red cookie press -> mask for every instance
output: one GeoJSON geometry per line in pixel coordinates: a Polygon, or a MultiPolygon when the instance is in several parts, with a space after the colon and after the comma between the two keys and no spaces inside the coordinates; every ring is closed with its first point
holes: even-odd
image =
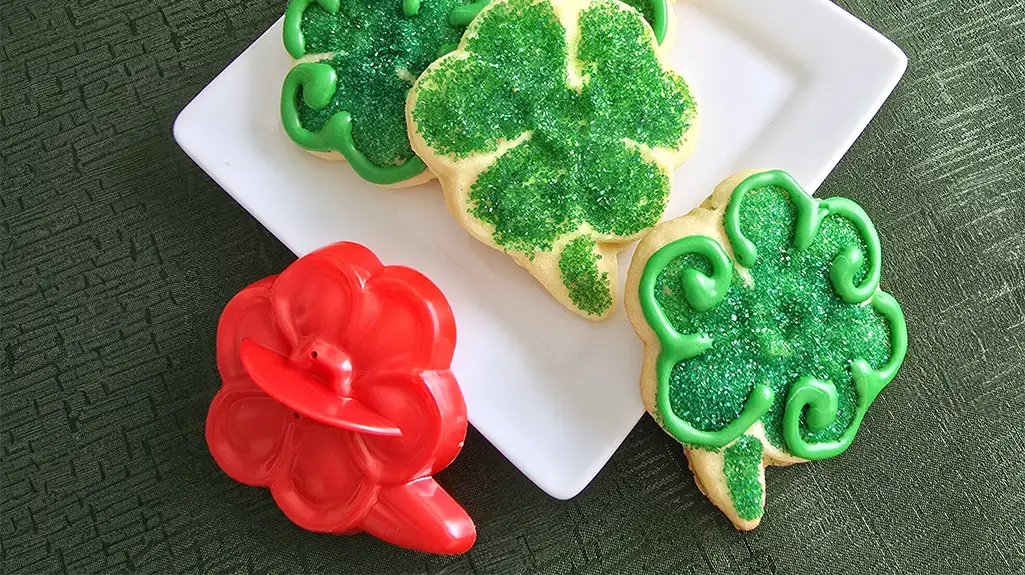
{"type": "Polygon", "coordinates": [[[468,425],[464,400],[450,367],[457,336],[453,313],[442,291],[421,273],[403,266],[384,266],[372,252],[359,244],[343,242],[325,247],[297,260],[280,274],[255,282],[232,298],[223,311],[217,330],[217,362],[222,384],[209,409],[205,433],[211,453],[222,470],[240,483],[269,488],[276,503],[295,524],[311,531],[348,534],[364,531],[396,545],[436,554],[462,554],[475,543],[475,526],[462,507],[431,477],[454,459],[462,447],[468,425]]]}

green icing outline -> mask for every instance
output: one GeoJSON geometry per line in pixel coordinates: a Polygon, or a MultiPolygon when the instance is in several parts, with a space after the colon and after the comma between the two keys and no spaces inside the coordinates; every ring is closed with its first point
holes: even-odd
{"type": "MultiPolygon", "coordinates": [[[[280,110],[282,125],[290,139],[302,148],[319,152],[335,151],[342,154],[360,177],[374,184],[389,185],[410,179],[426,171],[426,164],[415,154],[400,165],[380,166],[370,161],[357,147],[352,137],[352,118],[348,111],[340,111],[334,114],[320,130],[313,132],[304,127],[299,116],[297,101],[299,88],[303,89],[303,99],[306,105],[316,110],[327,108],[336,89],[337,74],[330,65],[322,63],[303,63],[291,69],[283,82],[280,110]]],[[[330,14],[338,14],[342,0],[290,0],[285,12],[283,27],[283,42],[287,52],[296,60],[306,55],[306,44],[302,28],[303,16],[307,8],[315,3],[330,14]]],[[[482,9],[487,6],[490,0],[479,0],[474,4],[453,9],[465,15],[472,14],[467,23],[482,9]]],[[[402,9],[404,16],[411,17],[419,13],[420,0],[401,0],[402,9]]],[[[452,50],[443,45],[439,50],[438,57],[452,50]]]]}
{"type": "Polygon", "coordinates": [[[847,303],[856,304],[864,302],[877,291],[881,274],[881,247],[878,234],[870,219],[861,207],[849,199],[837,197],[818,200],[807,194],[789,173],[779,170],[774,170],[752,175],[740,183],[734,191],[723,219],[723,223],[738,263],[747,268],[751,268],[757,260],[757,252],[753,243],[741,232],[740,213],[744,199],[748,192],[761,187],[776,186],[786,190],[797,210],[797,218],[793,241],[794,247],[800,251],[808,248],[812,243],[823,220],[829,215],[838,215],[851,221],[865,242],[868,253],[868,270],[861,286],[853,284],[854,275],[865,261],[865,254],[856,246],[849,246],[837,256],[830,268],[830,279],[838,295],[847,303]]]}
{"type": "Polygon", "coordinates": [[[679,256],[690,254],[703,255],[712,265],[712,276],[707,275],[697,270],[688,269],[682,277],[683,293],[689,304],[700,310],[707,310],[719,304],[728,292],[733,273],[732,261],[718,242],[706,236],[688,236],[672,242],[660,249],[648,259],[640,280],[639,299],[644,317],[662,345],[656,363],[657,390],[656,403],[664,428],[681,443],[720,448],[738,438],[772,406],[774,393],[768,385],[757,385],[752,391],[740,415],[723,429],[715,431],[700,430],[675,414],[670,405],[668,381],[673,368],[678,362],[697,356],[710,348],[713,342],[707,334],[681,334],[675,330],[655,298],[655,286],[659,272],[679,256]]]}
{"type": "Polygon", "coordinates": [[[282,124],[288,136],[299,146],[309,150],[321,152],[336,151],[342,154],[360,177],[375,184],[382,185],[394,184],[417,176],[426,170],[426,164],[415,154],[401,165],[382,167],[376,165],[357,149],[352,137],[352,126],[351,115],[345,111],[336,112],[320,130],[313,132],[303,128],[296,103],[298,92],[302,87],[304,103],[312,109],[322,109],[328,106],[336,89],[337,74],[329,64],[308,62],[297,65],[290,70],[283,84],[281,100],[281,114],[282,124]]]}
{"type": "Polygon", "coordinates": [[[807,406],[806,424],[815,432],[829,426],[836,419],[838,399],[836,387],[829,382],[805,376],[789,388],[783,419],[783,435],[792,454],[808,460],[825,459],[840,454],[850,446],[870,405],[878,395],[894,378],[905,357],[907,348],[907,333],[903,313],[897,301],[888,293],[879,291],[872,298],[870,304],[874,310],[885,318],[890,328],[892,354],[889,362],[879,370],[874,370],[865,359],[855,359],[852,363],[852,377],[858,397],[858,401],[854,418],[841,437],[833,441],[813,443],[806,442],[800,432],[801,416],[807,406]]]}
{"type": "MultiPolygon", "coordinates": [[[[864,241],[868,252],[868,270],[860,285],[854,284],[854,275],[865,261],[865,256],[857,246],[848,246],[837,255],[830,267],[830,280],[838,296],[847,303],[857,305],[867,301],[886,320],[890,330],[891,353],[889,362],[877,371],[863,358],[852,361],[852,378],[859,397],[854,418],[840,439],[812,444],[805,441],[800,432],[801,421],[807,407],[806,424],[813,430],[823,429],[836,420],[838,400],[836,386],[826,381],[804,376],[790,386],[784,410],[783,435],[790,453],[806,460],[820,460],[838,455],[850,446],[871,403],[894,378],[906,355],[907,347],[906,323],[900,306],[890,294],[878,290],[881,264],[881,252],[878,233],[865,212],[855,202],[842,198],[816,199],[807,194],[790,174],[778,169],[752,175],[735,187],[722,221],[739,265],[749,268],[757,259],[756,246],[740,231],[740,210],[748,191],[773,185],[785,190],[797,212],[793,244],[799,251],[811,246],[825,217],[835,214],[850,220],[864,241]]],[[[684,298],[696,309],[703,311],[718,305],[726,295],[732,278],[732,263],[718,242],[705,236],[687,236],[667,244],[649,258],[642,273],[638,295],[644,318],[662,345],[656,363],[657,392],[656,408],[667,431],[682,443],[718,449],[737,439],[769,410],[774,400],[774,392],[766,383],[754,386],[739,416],[719,431],[701,431],[674,413],[669,400],[669,378],[674,365],[709,350],[713,342],[706,334],[680,334],[671,325],[655,298],[655,285],[659,273],[674,259],[684,254],[696,254],[707,258],[713,268],[711,277],[693,269],[686,270],[682,279],[684,298]]]]}
{"type": "Polygon", "coordinates": [[[671,8],[669,5],[669,0],[650,0],[650,4],[652,8],[652,15],[654,21],[649,23],[655,35],[657,43],[661,45],[665,38],[668,28],[668,15],[671,8]]]}
{"type": "Polygon", "coordinates": [[[292,58],[299,59],[306,54],[304,35],[302,31],[303,14],[310,5],[315,3],[319,4],[322,9],[330,14],[337,14],[340,9],[341,0],[290,0],[286,8],[283,26],[283,42],[286,50],[292,58]]]}

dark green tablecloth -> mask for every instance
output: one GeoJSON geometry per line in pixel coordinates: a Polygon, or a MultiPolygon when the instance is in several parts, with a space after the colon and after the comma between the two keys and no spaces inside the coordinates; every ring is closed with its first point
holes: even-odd
{"type": "Polygon", "coordinates": [[[553,500],[534,487],[477,433],[471,431],[464,452],[441,478],[478,522],[479,542],[462,558],[434,558],[392,547],[365,535],[341,537],[305,533],[284,520],[266,491],[236,484],[219,471],[206,450],[202,432],[206,410],[218,383],[212,341],[220,308],[243,285],[286,267],[293,256],[190,162],[171,140],[171,121],[188,100],[279,16],[284,1],[123,0],[114,2],[4,0],[0,10],[2,233],[0,555],[2,573],[131,571],[166,572],[347,572],[898,573],[1022,573],[1025,569],[1025,14],[1020,0],[846,0],[844,6],[897,42],[909,55],[910,69],[895,93],[820,192],[852,196],[871,212],[885,244],[884,286],[903,302],[910,331],[910,353],[901,374],[876,403],[851,450],[834,460],[770,471],[767,517],[756,533],[740,534],[697,492],[678,445],[645,417],[590,487],[569,503],[553,500]]]}

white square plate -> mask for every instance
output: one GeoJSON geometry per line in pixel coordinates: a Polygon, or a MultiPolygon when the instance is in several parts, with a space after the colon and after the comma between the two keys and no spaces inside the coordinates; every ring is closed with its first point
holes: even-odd
{"type": "MultiPolygon", "coordinates": [[[[291,250],[300,256],[334,241],[349,240],[367,244],[385,263],[411,265],[426,274],[445,291],[457,316],[459,340],[453,367],[464,392],[472,424],[540,488],[556,498],[567,499],[579,493],[607,462],[643,412],[637,388],[642,349],[619,304],[613,319],[597,325],[566,311],[508,257],[471,239],[447,212],[437,183],[398,191],[380,190],[359,179],[346,164],[320,160],[296,147],[282,131],[278,112],[280,87],[291,63],[282,45],[280,20],[219,75],[180,114],[173,129],[176,140],[192,159],[291,250]]],[[[665,217],[675,218],[700,203],[721,179],[744,168],[780,168],[788,170],[810,191],[816,189],[877,111],[906,69],[906,57],[894,44],[827,0],[684,0],[675,6],[680,24],[672,59],[691,85],[701,107],[702,128],[696,153],[675,175],[675,190],[665,217]]],[[[633,248],[620,255],[622,283],[633,248]]]]}

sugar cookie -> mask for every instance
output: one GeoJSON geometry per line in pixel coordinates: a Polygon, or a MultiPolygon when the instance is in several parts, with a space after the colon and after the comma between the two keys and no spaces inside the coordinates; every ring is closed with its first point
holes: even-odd
{"type": "Polygon", "coordinates": [[[780,170],[736,175],[723,182],[703,205],[682,217],[659,225],[639,243],[628,274],[626,304],[628,316],[645,345],[640,391],[647,410],[667,432],[683,444],[698,486],[742,531],[755,528],[763,515],[765,496],[764,467],[829,458],[844,452],[851,443],[870,404],[896,374],[907,352],[906,326],[900,306],[893,297],[879,289],[881,254],[879,237],[866,213],[855,203],[843,198],[815,199],[805,193],[791,176],[780,170]]]}
{"type": "Polygon", "coordinates": [[[413,149],[440,179],[451,212],[475,239],[505,252],[538,279],[566,308],[595,321],[611,315],[616,297],[617,252],[660,220],[670,193],[672,172],[692,152],[698,119],[695,101],[682,77],[670,69],[651,29],[638,12],[617,0],[496,0],[472,22],[457,49],[429,66],[409,91],[406,120],[413,149]]]}

